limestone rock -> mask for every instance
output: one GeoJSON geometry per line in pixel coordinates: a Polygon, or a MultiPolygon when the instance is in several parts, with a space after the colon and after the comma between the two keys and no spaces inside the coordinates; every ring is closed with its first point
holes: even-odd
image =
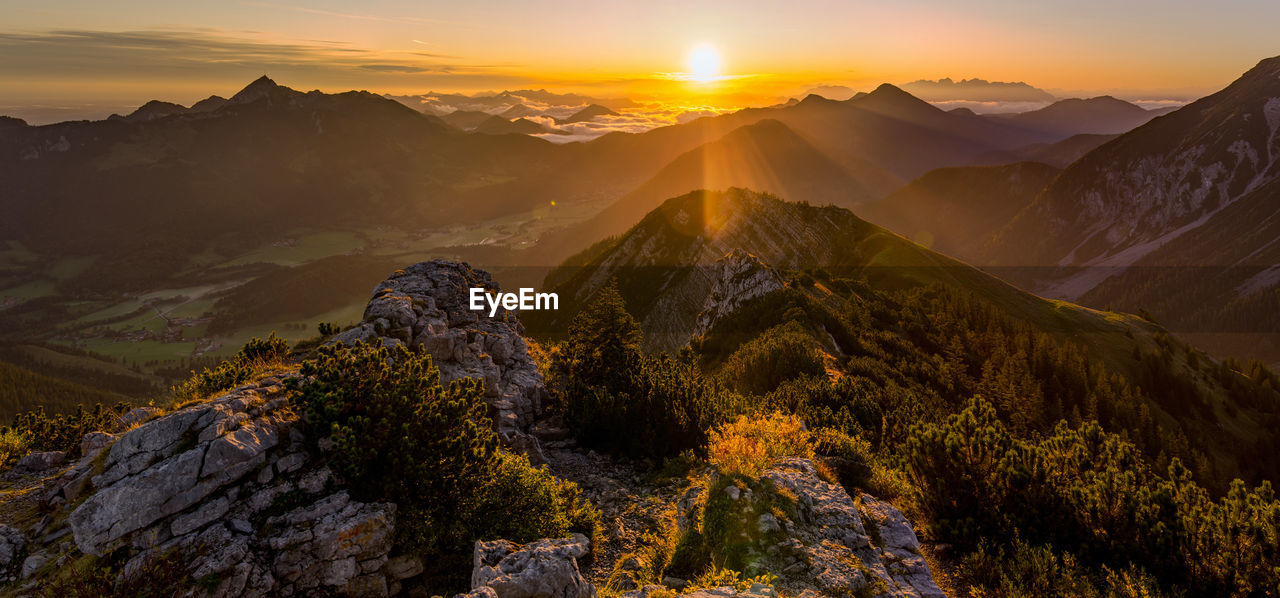
{"type": "Polygon", "coordinates": [[[26,455],[19,460],[16,467],[20,470],[33,473],[43,473],[62,466],[66,461],[66,453],[61,451],[46,451],[42,452],[33,452],[26,455]]]}
{"type": "Polygon", "coordinates": [[[90,458],[94,457],[102,450],[114,443],[119,438],[116,435],[104,432],[91,432],[83,437],[80,445],[82,458],[90,458]]]}
{"type": "Polygon", "coordinates": [[[794,555],[792,564],[779,563],[783,586],[796,593],[810,589],[826,594],[843,592],[850,588],[866,588],[874,595],[902,598],[936,598],[943,597],[919,551],[919,544],[905,517],[890,505],[866,495],[862,496],[863,510],[842,487],[820,480],[810,459],[781,459],[762,476],[796,497],[798,516],[795,520],[766,522],[771,527],[777,525],[788,539],[786,552],[794,555]],[[863,511],[870,517],[885,545],[876,547],[864,525],[863,511]]]}
{"type": "Polygon", "coordinates": [[[488,310],[472,311],[469,304],[470,288],[482,288],[491,293],[500,291],[488,273],[457,262],[434,260],[415,264],[394,273],[376,287],[366,308],[362,323],[333,337],[329,342],[351,344],[358,341],[383,345],[403,344],[421,348],[431,354],[445,384],[466,377],[479,379],[484,383],[486,399],[492,408],[499,435],[508,447],[527,454],[537,463],[543,462],[537,440],[526,433],[540,411],[546,393],[544,380],[529,353],[516,312],[501,308],[491,317],[488,310]]]}
{"type": "Polygon", "coordinates": [[[472,592],[467,596],[481,596],[475,592],[485,587],[491,589],[496,598],[595,598],[596,588],[582,577],[576,560],[586,555],[589,549],[589,540],[580,533],[567,538],[539,540],[523,546],[503,540],[476,543],[472,579],[472,592]]]}
{"type": "Polygon", "coordinates": [[[21,568],[21,578],[26,579],[31,577],[41,570],[49,561],[49,555],[42,553],[38,553],[28,556],[23,562],[21,568]]]}
{"type": "Polygon", "coordinates": [[[692,337],[698,339],[708,333],[720,319],[732,313],[749,301],[785,287],[783,279],[775,270],[755,255],[740,249],[734,249],[722,257],[711,267],[713,279],[711,290],[704,303],[702,311],[698,314],[692,337]]]}
{"type": "Polygon", "coordinates": [[[19,565],[24,559],[27,542],[25,535],[19,530],[7,525],[0,525],[0,581],[12,580],[18,571],[19,565]]]}
{"type": "Polygon", "coordinates": [[[944,594],[933,579],[928,566],[920,552],[919,541],[907,518],[896,508],[867,494],[860,494],[861,513],[867,525],[875,525],[883,544],[879,549],[889,575],[901,586],[913,588],[923,598],[945,598],[944,594]]]}
{"type": "MultiPolygon", "coordinates": [[[[720,501],[720,508],[728,504],[727,516],[740,517],[740,525],[754,527],[760,534],[750,549],[757,567],[778,575],[775,587],[752,588],[751,595],[774,595],[775,589],[789,595],[862,595],[901,598],[936,598],[943,597],[919,551],[919,544],[905,517],[890,505],[863,494],[856,502],[843,487],[819,479],[814,463],[807,459],[780,459],[762,474],[761,479],[743,488],[732,485],[708,497],[707,501],[720,501]],[[794,498],[794,508],[783,514],[763,511],[756,505],[764,492],[780,492],[794,498]],[[875,533],[869,533],[866,525],[876,525],[875,533]]],[[[677,501],[677,524],[683,531],[696,520],[703,490],[696,484],[677,501]]],[[[689,595],[736,596],[745,594],[716,588],[689,595]]]]}
{"type": "MultiPolygon", "coordinates": [[[[281,436],[296,420],[282,402],[270,402],[253,388],[242,390],[150,420],[124,433],[109,449],[102,474],[91,479],[96,492],[70,514],[69,520],[77,545],[86,553],[99,554],[156,522],[194,506],[265,463],[265,452],[277,445],[281,436]]],[[[188,519],[178,526],[183,530],[192,520],[188,519]]]]}

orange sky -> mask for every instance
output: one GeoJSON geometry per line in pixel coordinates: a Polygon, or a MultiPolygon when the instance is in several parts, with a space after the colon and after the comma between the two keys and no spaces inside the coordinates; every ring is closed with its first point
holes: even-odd
{"type": "Polygon", "coordinates": [[[951,77],[1027,82],[1062,96],[1107,93],[1133,98],[1194,97],[1222,87],[1264,57],[1280,54],[1273,25],[1280,21],[1280,2],[1256,0],[1217,2],[1089,0],[1055,4],[1005,0],[864,2],[742,0],[734,2],[522,2],[450,3],[374,1],[360,3],[267,1],[187,2],[133,1],[117,2],[8,0],[0,33],[0,109],[35,102],[115,102],[130,106],[153,97],[187,104],[213,93],[227,95],[263,72],[294,88],[332,91],[358,89],[395,93],[498,90],[530,87],[723,106],[768,103],[825,83],[867,90],[879,83],[951,77]],[[674,80],[669,74],[683,72],[689,49],[702,42],[718,47],[728,79],[711,84],[674,80]]]}

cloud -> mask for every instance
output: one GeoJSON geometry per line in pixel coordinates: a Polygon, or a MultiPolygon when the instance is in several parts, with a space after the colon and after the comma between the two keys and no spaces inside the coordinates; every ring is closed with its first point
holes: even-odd
{"type": "Polygon", "coordinates": [[[385,85],[384,80],[368,80],[370,74],[383,77],[413,77],[409,84],[479,84],[523,82],[528,78],[512,74],[510,65],[471,64],[461,58],[423,52],[383,52],[357,47],[345,42],[325,40],[281,41],[267,38],[256,32],[203,29],[153,29],[133,31],[109,31],[68,29],[37,32],[0,32],[0,78],[28,81],[53,81],[80,86],[91,82],[162,81],[172,85],[173,81],[247,80],[266,72],[288,83],[303,79],[302,85],[361,86],[371,83],[385,85]]]}
{"type": "Polygon", "coordinates": [[[456,22],[444,20],[405,16],[387,16],[331,11],[302,6],[264,2],[248,1],[241,1],[240,5],[280,9],[317,15],[353,20],[422,24],[439,24],[460,25],[456,22]]]}
{"type": "Polygon", "coordinates": [[[602,115],[590,121],[553,126],[564,134],[544,134],[538,136],[553,142],[561,143],[577,141],[587,141],[613,132],[640,133],[656,128],[687,122],[696,118],[721,114],[727,110],[698,107],[689,107],[656,103],[650,103],[633,110],[620,111],[617,115],[602,115]]]}

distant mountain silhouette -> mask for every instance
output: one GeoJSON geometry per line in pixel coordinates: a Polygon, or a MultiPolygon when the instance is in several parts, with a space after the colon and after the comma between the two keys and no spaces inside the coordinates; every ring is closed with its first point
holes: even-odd
{"type": "Polygon", "coordinates": [[[618,113],[600,104],[592,104],[566,118],[556,120],[557,124],[569,124],[593,120],[595,118],[601,116],[616,116],[618,113]]]}
{"type": "Polygon", "coordinates": [[[1050,102],[1055,99],[1052,94],[1023,82],[994,82],[975,78],[955,81],[950,78],[944,78],[939,80],[919,80],[904,84],[902,88],[920,98],[930,101],[954,101],[958,100],[982,102],[1050,102]]]}
{"type": "Polygon", "coordinates": [[[1067,136],[1081,133],[1100,134],[1115,134],[1127,132],[1147,122],[1160,114],[1110,96],[1102,96],[1088,99],[1064,99],[1038,110],[1011,115],[993,115],[989,118],[1005,118],[1018,125],[1067,136]]]}
{"type": "Polygon", "coordinates": [[[1035,162],[1021,162],[998,166],[977,166],[941,168],[927,173],[882,199],[856,207],[854,211],[861,217],[938,251],[969,261],[979,258],[984,244],[1019,212],[1033,201],[1039,192],[1060,172],[1059,168],[1035,162]]]}
{"type": "Polygon", "coordinates": [[[524,211],[533,199],[517,194],[484,195],[471,181],[487,177],[524,177],[541,171],[562,152],[551,143],[521,135],[474,135],[458,132],[440,120],[365,91],[334,94],[295,92],[264,77],[255,81],[218,107],[201,113],[154,101],[128,117],[102,121],[0,129],[0,176],[7,188],[0,196],[0,233],[40,252],[105,256],[87,275],[119,292],[142,279],[181,274],[189,256],[232,241],[234,236],[263,234],[287,226],[355,227],[393,222],[437,225],[524,211]]]}
{"type": "Polygon", "coordinates": [[[1094,134],[1082,133],[1054,143],[1038,143],[1011,150],[994,152],[980,156],[973,161],[975,165],[1005,164],[1028,161],[1044,163],[1059,168],[1064,168],[1082,157],[1094,149],[1111,140],[1117,138],[1119,134],[1094,134]]]}
{"type": "Polygon", "coordinates": [[[488,118],[474,128],[474,132],[490,135],[521,134],[528,135],[545,133],[550,132],[548,128],[538,123],[522,118],[511,120],[496,115],[488,118]]]}
{"type": "Polygon", "coordinates": [[[494,117],[494,115],[481,111],[463,110],[456,111],[439,117],[449,124],[465,131],[473,130],[486,121],[494,117]]]}
{"type": "Polygon", "coordinates": [[[601,236],[625,230],[666,199],[694,188],[722,189],[730,187],[742,187],[789,196],[804,197],[817,204],[853,205],[879,196],[882,188],[894,177],[867,163],[855,174],[838,164],[780,121],[767,119],[738,128],[721,138],[693,149],[676,158],[647,181],[574,230],[601,236]],[[868,189],[868,182],[878,183],[868,189]]]}

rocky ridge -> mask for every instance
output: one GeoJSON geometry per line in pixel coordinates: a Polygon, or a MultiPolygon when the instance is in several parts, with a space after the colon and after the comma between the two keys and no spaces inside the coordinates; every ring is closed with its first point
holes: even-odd
{"type": "MultiPolygon", "coordinates": [[[[13,580],[26,592],[52,572],[78,560],[80,554],[123,557],[120,577],[144,574],[156,563],[177,556],[202,583],[188,594],[217,596],[316,595],[391,596],[413,587],[426,566],[414,557],[397,554],[393,545],[397,508],[389,502],[358,502],[336,484],[322,457],[309,453],[305,427],[290,401],[284,380],[297,372],[287,367],[208,399],[166,411],[144,407],[125,414],[112,431],[87,434],[81,444],[82,457],[64,466],[65,454],[32,454],[23,461],[44,473],[33,496],[43,517],[0,527],[0,579],[13,580]]],[[[334,339],[418,346],[431,353],[447,377],[481,376],[507,442],[525,442],[538,450],[537,436],[546,439],[553,472],[584,484],[584,493],[605,510],[607,541],[630,547],[657,523],[644,514],[627,513],[647,495],[689,509],[697,492],[678,501],[681,486],[655,490],[644,485],[634,468],[602,466],[609,460],[577,448],[551,420],[539,420],[544,385],[512,311],[489,318],[466,309],[466,289],[474,285],[497,291],[488,275],[461,264],[433,261],[400,270],[376,288],[362,323],[334,339]]],[[[802,506],[796,519],[766,522],[788,537],[787,547],[775,554],[782,577],[777,590],[831,592],[840,587],[885,588],[885,596],[939,596],[909,524],[893,507],[864,495],[856,502],[845,490],[817,479],[812,463],[803,460],[782,462],[765,477],[794,494],[802,506]],[[879,535],[863,528],[874,521],[879,535]]],[[[515,544],[503,540],[481,541],[475,547],[470,596],[492,598],[594,598],[600,579],[578,562],[592,552],[594,572],[611,570],[621,555],[615,550],[595,548],[583,536],[515,544]]],[[[732,281],[737,273],[757,272],[749,256],[739,255],[723,267],[732,281]]],[[[774,596],[775,588],[763,587],[744,593],[712,589],[701,591],[707,596],[774,596]]]]}
{"type": "Polygon", "coordinates": [[[713,267],[714,282],[710,293],[705,300],[703,310],[698,314],[692,337],[696,340],[707,334],[718,321],[752,300],[784,287],[785,283],[780,275],[760,258],[744,250],[734,249],[718,260],[713,267]]]}
{"type": "Polygon", "coordinates": [[[517,311],[500,308],[491,318],[488,311],[471,311],[469,305],[469,288],[482,288],[489,292],[500,291],[489,274],[460,263],[432,259],[397,271],[375,288],[361,323],[336,335],[331,342],[351,344],[356,342],[420,348],[431,355],[444,383],[466,377],[477,378],[484,382],[486,400],[492,408],[499,435],[508,446],[530,455],[534,463],[545,463],[538,441],[526,433],[541,410],[546,391],[542,375],[529,355],[517,311]]]}
{"type": "Polygon", "coordinates": [[[208,593],[217,596],[246,596],[331,594],[383,596],[397,592],[402,580],[422,572],[421,563],[391,554],[396,512],[394,503],[359,503],[332,485],[330,471],[307,454],[298,416],[291,410],[281,379],[293,372],[280,372],[207,401],[158,416],[119,434],[92,434],[84,442],[91,447],[79,461],[46,484],[42,499],[55,513],[30,530],[37,537],[23,566],[23,577],[39,576],[47,566],[62,566],[76,551],[101,556],[123,548],[131,554],[120,575],[132,575],[156,560],[177,553],[190,565],[193,578],[217,581],[208,593]]]}

